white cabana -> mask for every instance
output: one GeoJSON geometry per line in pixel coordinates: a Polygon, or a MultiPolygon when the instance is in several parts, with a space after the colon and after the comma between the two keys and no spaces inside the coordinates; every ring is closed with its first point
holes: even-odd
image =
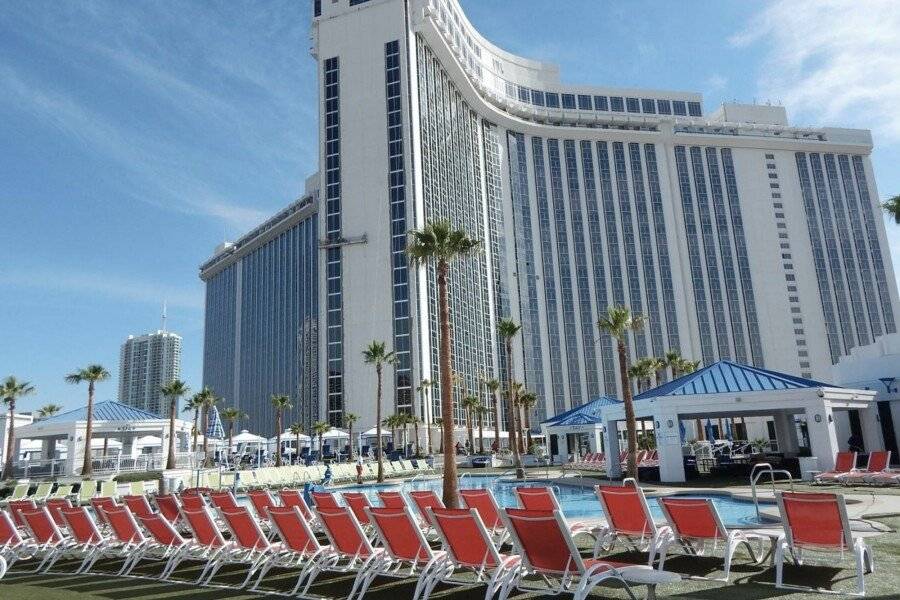
{"type": "Polygon", "coordinates": [[[552,459],[558,459],[562,462],[567,462],[570,452],[577,452],[577,448],[569,448],[571,438],[574,446],[575,439],[568,436],[587,434],[589,452],[603,452],[604,448],[602,439],[604,430],[603,417],[604,410],[613,407],[618,407],[622,403],[617,399],[605,396],[601,397],[553,417],[541,423],[542,434],[551,442],[549,450],[552,459]]]}
{"type": "MultiPolygon", "coordinates": [[[[839,448],[833,415],[837,411],[858,410],[865,448],[883,448],[883,440],[873,391],[842,388],[816,381],[727,361],[721,361],[636,396],[634,400],[635,417],[652,419],[660,462],[660,477],[663,482],[685,482],[680,422],[697,419],[764,416],[773,418],[779,450],[787,457],[797,457],[799,448],[797,418],[805,421],[811,455],[816,458],[818,471],[833,469],[835,455],[839,448]]],[[[625,420],[624,407],[609,407],[603,414],[606,427],[606,450],[609,457],[619,453],[618,422],[625,420]]],[[[620,466],[615,460],[609,464],[609,475],[620,475],[620,466]]]]}
{"type": "MultiPolygon", "coordinates": [[[[169,419],[149,412],[113,401],[102,401],[93,405],[92,434],[92,454],[106,446],[108,451],[115,448],[122,459],[132,459],[138,456],[137,439],[150,435],[159,437],[167,445],[170,433],[177,437],[176,449],[180,454],[175,458],[186,465],[190,459],[187,455],[192,423],[176,418],[174,432],[170,432],[169,419]]],[[[54,461],[54,472],[58,474],[74,475],[82,465],[87,421],[87,407],[82,407],[39,420],[16,429],[16,440],[17,446],[28,440],[41,442],[43,461],[54,461]],[[58,454],[65,454],[65,459],[55,459],[58,445],[65,449],[58,454]]]]}

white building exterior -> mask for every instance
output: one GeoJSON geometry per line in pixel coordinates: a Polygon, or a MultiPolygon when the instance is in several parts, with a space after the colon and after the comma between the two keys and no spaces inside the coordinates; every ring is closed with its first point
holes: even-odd
{"type": "Polygon", "coordinates": [[[154,333],[137,336],[129,336],[121,347],[119,369],[119,389],[118,400],[123,404],[162,416],[168,416],[169,402],[161,393],[161,386],[181,377],[182,337],[174,333],[160,330],[154,333]]]}
{"type": "MultiPolygon", "coordinates": [[[[423,409],[413,391],[422,378],[439,382],[434,270],[410,268],[403,253],[407,231],[430,220],[448,219],[485,243],[484,253],[452,265],[451,294],[455,369],[463,376],[460,386],[492,403],[479,381],[483,375],[502,377],[506,358],[495,334],[498,319],[509,316],[524,326],[514,345],[514,377],[539,395],[532,424],[604,394],[621,398],[613,342],[597,333],[596,320],[609,306],[623,304],[649,317],[649,327],[628,341],[632,360],[674,349],[707,365],[723,358],[828,382],[833,362],[895,330],[900,308],[870,160],[872,141],[869,131],[790,126],[783,107],[729,104],[707,116],[698,93],[563,85],[557,66],[518,57],[496,47],[474,29],[456,0],[328,0],[314,3],[311,50],[319,65],[320,207],[320,416],[339,426],[346,411],[361,415],[361,429],[374,425],[374,369],[362,362],[361,351],[372,340],[384,340],[399,353],[400,364],[385,380],[386,412],[423,409]]],[[[440,390],[435,387],[432,401],[438,414],[440,390]]]]}

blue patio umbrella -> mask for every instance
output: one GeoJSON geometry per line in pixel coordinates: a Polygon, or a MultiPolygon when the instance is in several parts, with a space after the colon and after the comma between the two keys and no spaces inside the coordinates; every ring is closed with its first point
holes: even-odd
{"type": "Polygon", "coordinates": [[[213,406],[210,412],[209,417],[208,427],[205,433],[205,436],[210,439],[224,439],[224,431],[217,407],[213,406]]]}
{"type": "Polygon", "coordinates": [[[725,426],[725,436],[728,441],[733,441],[733,433],[731,419],[726,419],[725,426]]]}
{"type": "Polygon", "coordinates": [[[705,425],[705,432],[707,440],[714,441],[715,437],[715,432],[712,424],[709,418],[705,425]]]}
{"type": "Polygon", "coordinates": [[[685,442],[686,436],[686,429],[684,425],[683,421],[679,420],[679,424],[680,436],[682,444],[685,442]]]}

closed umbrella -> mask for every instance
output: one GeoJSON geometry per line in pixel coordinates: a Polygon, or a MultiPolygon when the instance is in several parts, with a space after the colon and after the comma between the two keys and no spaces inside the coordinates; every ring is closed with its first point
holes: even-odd
{"type": "Polygon", "coordinates": [[[682,445],[685,441],[686,435],[686,429],[684,425],[683,421],[679,420],[680,440],[681,438],[682,445]]]}
{"type": "Polygon", "coordinates": [[[731,419],[727,419],[725,423],[725,428],[726,432],[725,436],[727,440],[732,441],[733,441],[733,433],[731,419]]]}
{"type": "Polygon", "coordinates": [[[712,423],[708,418],[705,427],[705,431],[707,439],[711,442],[715,440],[715,432],[712,423]]]}

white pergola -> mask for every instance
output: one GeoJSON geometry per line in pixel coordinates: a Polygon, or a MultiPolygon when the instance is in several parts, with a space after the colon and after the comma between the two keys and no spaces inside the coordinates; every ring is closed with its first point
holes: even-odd
{"type": "MultiPolygon", "coordinates": [[[[835,455],[839,448],[834,419],[834,412],[858,409],[865,446],[870,449],[883,448],[883,440],[873,391],[842,388],[768,370],[722,361],[637,396],[634,401],[635,417],[653,419],[660,462],[660,479],[664,482],[685,482],[680,422],[697,419],[737,417],[773,417],[779,449],[787,456],[796,456],[800,445],[794,418],[801,415],[806,419],[811,454],[817,459],[819,471],[833,469],[835,455]]],[[[614,457],[619,451],[619,438],[610,432],[617,432],[617,424],[625,419],[624,406],[614,406],[605,411],[607,454],[614,457]]],[[[620,476],[620,466],[613,460],[609,465],[609,476],[620,476]]]]}
{"type": "MultiPolygon", "coordinates": [[[[170,420],[157,415],[113,401],[104,401],[95,404],[93,408],[92,435],[92,448],[103,448],[105,439],[121,443],[120,457],[133,459],[139,452],[138,439],[153,435],[161,439],[163,449],[167,447],[170,433],[170,420]]],[[[66,447],[66,456],[63,474],[74,475],[83,463],[87,418],[86,406],[16,428],[16,444],[20,444],[25,440],[39,440],[42,446],[41,459],[47,461],[53,460],[57,443],[66,447]]],[[[185,452],[189,447],[192,424],[186,420],[175,419],[176,451],[185,452]]]]}
{"type": "Polygon", "coordinates": [[[588,434],[590,452],[603,452],[603,442],[604,424],[603,415],[606,409],[619,406],[621,401],[609,397],[603,396],[594,400],[555,416],[541,423],[541,431],[548,443],[555,434],[557,441],[557,451],[551,458],[565,463],[568,459],[569,452],[567,436],[571,434],[588,434]]]}

